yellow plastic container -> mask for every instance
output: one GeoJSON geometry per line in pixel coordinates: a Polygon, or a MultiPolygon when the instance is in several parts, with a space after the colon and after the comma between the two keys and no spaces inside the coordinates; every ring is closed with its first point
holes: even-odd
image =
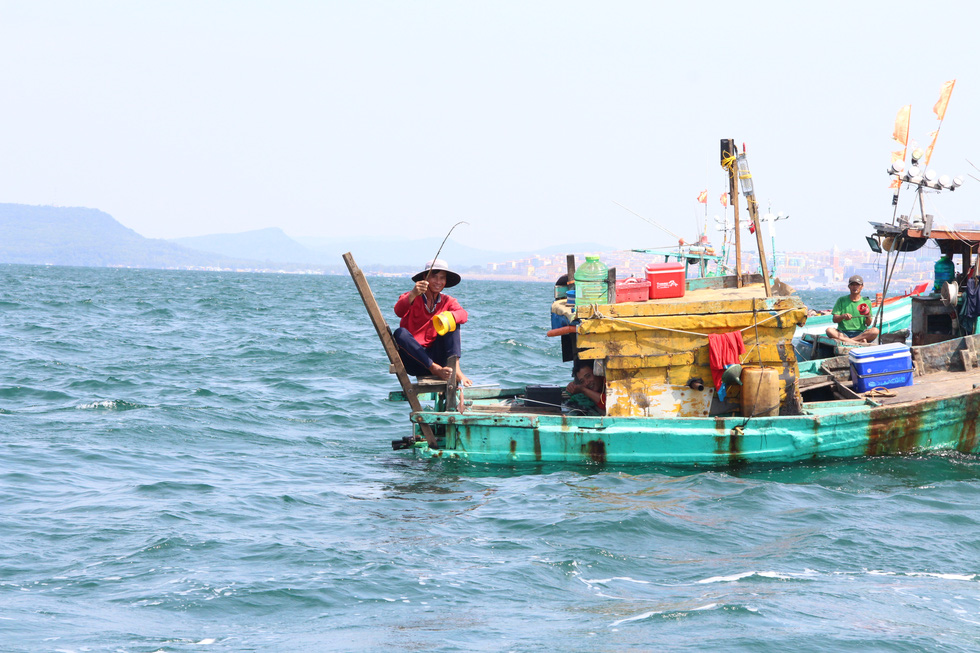
{"type": "Polygon", "coordinates": [[[778,416],[780,407],[779,392],[779,376],[776,368],[749,367],[743,366],[741,376],[741,407],[743,416],[749,417],[772,416],[778,416]]]}
{"type": "Polygon", "coordinates": [[[444,311],[432,317],[433,325],[438,335],[442,336],[455,330],[457,326],[453,314],[448,311],[444,311]]]}

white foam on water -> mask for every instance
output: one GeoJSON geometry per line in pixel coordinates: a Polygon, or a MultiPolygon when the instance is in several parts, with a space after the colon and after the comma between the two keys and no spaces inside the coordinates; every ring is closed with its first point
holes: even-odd
{"type": "Polygon", "coordinates": [[[610,624],[610,627],[615,627],[624,623],[646,619],[650,617],[655,615],[662,614],[662,611],[652,611],[626,618],[614,622],[610,624]]]}
{"type": "Polygon", "coordinates": [[[769,578],[785,580],[790,580],[803,577],[803,576],[812,575],[811,573],[797,574],[795,575],[772,571],[751,571],[725,576],[716,576],[696,581],[697,584],[707,584],[721,582],[734,582],[748,577],[757,576],[763,578],[769,578]]]}
{"type": "Polygon", "coordinates": [[[87,404],[83,404],[75,407],[79,410],[84,410],[100,408],[114,409],[117,405],[117,402],[114,400],[104,400],[102,401],[94,402],[87,404]]]}
{"type": "Polygon", "coordinates": [[[719,576],[711,577],[697,581],[697,584],[706,584],[720,582],[733,582],[756,574],[754,571],[751,571],[727,576],[719,576]]]}
{"type": "Polygon", "coordinates": [[[941,573],[919,572],[909,572],[907,576],[917,576],[930,577],[948,580],[955,580],[972,581],[977,579],[977,574],[963,574],[941,573]]]}
{"type": "Polygon", "coordinates": [[[946,580],[971,581],[978,580],[978,574],[961,574],[949,573],[927,572],[898,572],[879,570],[867,570],[868,575],[892,576],[923,577],[934,578],[946,580]]]}
{"type": "Polygon", "coordinates": [[[609,577],[611,578],[599,579],[580,579],[587,584],[597,583],[598,584],[607,584],[614,581],[621,581],[642,584],[650,584],[650,581],[640,580],[629,577],[609,577]]]}
{"type": "MultiPolygon", "coordinates": [[[[650,611],[641,614],[615,621],[609,625],[610,629],[622,624],[635,621],[643,620],[657,615],[664,614],[664,611],[650,611]]],[[[688,610],[674,610],[673,613],[678,613],[710,610],[715,609],[720,605],[717,603],[711,603],[692,608],[688,610]]]]}

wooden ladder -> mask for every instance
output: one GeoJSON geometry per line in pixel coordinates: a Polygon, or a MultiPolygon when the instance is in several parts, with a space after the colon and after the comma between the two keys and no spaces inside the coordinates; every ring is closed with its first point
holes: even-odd
{"type": "MultiPolygon", "coordinates": [[[[423,379],[417,384],[412,383],[401,359],[396,343],[365,277],[353,258],[352,253],[343,253],[343,258],[382,344],[390,362],[389,371],[396,376],[413,413],[422,411],[422,407],[418,397],[419,392],[440,392],[445,393],[447,411],[455,409],[456,399],[455,361],[453,356],[447,363],[453,371],[453,375],[448,382],[439,380],[423,379]]],[[[429,446],[436,449],[436,438],[429,424],[419,422],[419,427],[429,446]]]]}

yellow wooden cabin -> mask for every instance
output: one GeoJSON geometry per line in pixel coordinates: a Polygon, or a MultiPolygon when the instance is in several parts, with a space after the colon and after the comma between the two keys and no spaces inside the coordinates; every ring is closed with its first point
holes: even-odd
{"type": "Polygon", "coordinates": [[[725,403],[711,400],[715,394],[709,362],[708,335],[740,331],[746,349],[742,356],[743,376],[754,367],[772,368],[778,373],[779,414],[798,414],[801,400],[798,384],[799,373],[792,341],[796,327],[806,321],[806,307],[797,296],[766,297],[764,286],[760,283],[741,287],[689,289],[683,297],[635,302],[576,307],[579,358],[602,361],[605,370],[607,414],[613,416],[680,417],[701,417],[732,412],[739,403],[741,386],[730,385],[725,403]]]}

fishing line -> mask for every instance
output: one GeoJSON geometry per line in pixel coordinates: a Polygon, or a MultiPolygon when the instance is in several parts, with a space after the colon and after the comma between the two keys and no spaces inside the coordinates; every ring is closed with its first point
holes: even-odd
{"type": "Polygon", "coordinates": [[[662,230],[680,241],[680,237],[666,228],[626,207],[618,202],[614,201],[614,203],[643,220],[656,227],[662,230]]]}
{"type": "Polygon", "coordinates": [[[425,281],[428,281],[432,268],[435,264],[435,262],[438,258],[441,251],[449,237],[453,231],[456,227],[462,224],[470,224],[465,221],[460,221],[451,227],[449,231],[446,235],[427,270],[425,281]]]}

